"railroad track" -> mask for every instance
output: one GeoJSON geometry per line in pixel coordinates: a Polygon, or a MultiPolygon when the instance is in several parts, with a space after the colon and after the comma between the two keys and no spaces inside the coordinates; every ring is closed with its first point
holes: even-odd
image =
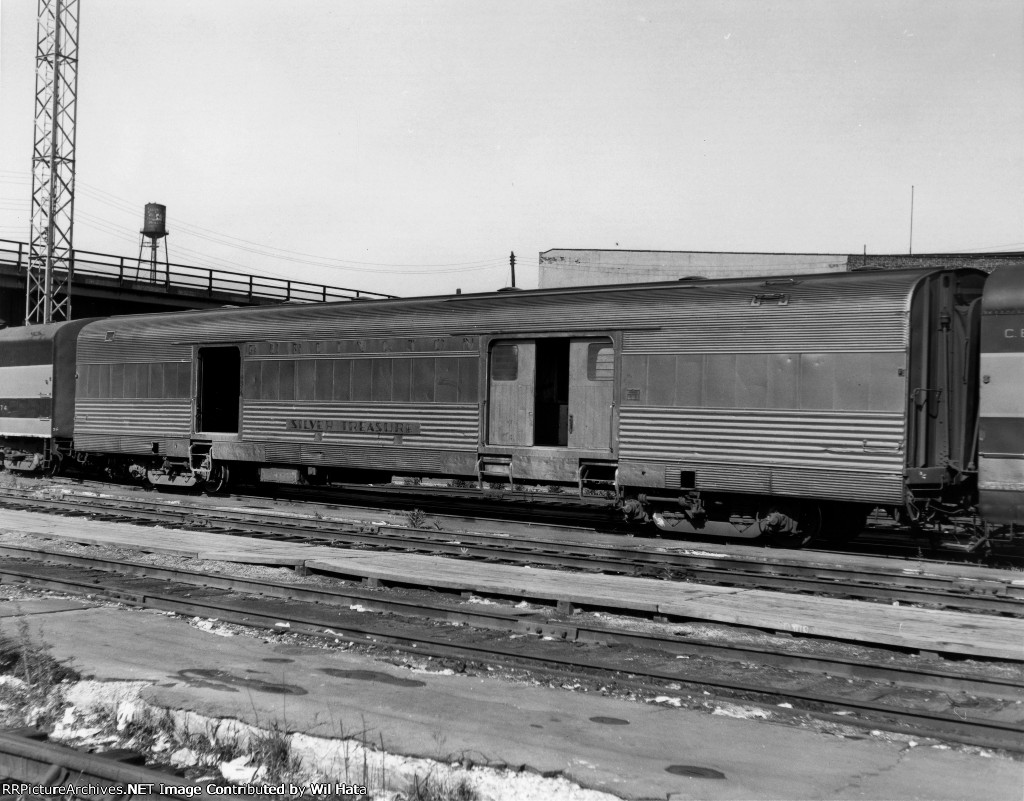
{"type": "Polygon", "coordinates": [[[337,583],[329,587],[270,582],[110,559],[35,552],[4,545],[0,579],[166,611],[281,631],[282,622],[293,632],[377,648],[386,645],[412,655],[507,667],[548,675],[558,682],[587,680],[652,697],[685,695],[697,706],[724,701],[760,704],[774,718],[812,718],[858,727],[900,732],[919,737],[1024,752],[1024,665],[972,663],[969,668],[864,647],[844,656],[792,648],[793,641],[771,638],[754,644],[732,645],[688,635],[684,626],[630,627],[595,618],[493,603],[483,605],[433,593],[397,593],[337,583]]]}
{"type": "MultiPolygon", "coordinates": [[[[585,496],[580,498],[571,493],[556,495],[525,491],[465,489],[402,484],[385,486],[333,484],[328,487],[305,487],[285,486],[248,488],[264,497],[323,503],[378,505],[384,504],[393,509],[418,509],[445,515],[456,505],[466,514],[486,517],[493,516],[498,508],[503,517],[531,523],[573,526],[589,525],[603,532],[642,537],[647,532],[635,525],[624,523],[619,512],[608,499],[585,496]]],[[[868,526],[856,539],[841,546],[824,538],[815,541],[804,549],[902,558],[976,563],[979,559],[1002,566],[1024,568],[1024,550],[1019,539],[992,539],[982,552],[937,543],[922,533],[916,533],[883,515],[871,519],[868,526]]],[[[709,540],[710,547],[721,540],[709,540]]]]}
{"type": "MultiPolygon", "coordinates": [[[[607,498],[587,496],[579,497],[572,493],[552,494],[502,488],[485,490],[403,482],[388,485],[340,484],[310,487],[270,484],[239,488],[243,498],[336,506],[348,509],[386,506],[390,511],[402,510],[452,519],[452,508],[460,509],[459,519],[484,520],[499,515],[501,524],[506,526],[512,523],[534,527],[578,528],[626,537],[663,536],[660,532],[625,523],[620,513],[607,498]]],[[[873,520],[857,539],[841,546],[822,540],[815,541],[803,551],[891,557],[901,559],[974,564],[983,563],[1004,568],[1024,568],[1024,537],[992,539],[982,552],[942,546],[924,535],[905,528],[884,516],[873,520]]],[[[56,482],[73,480],[76,485],[96,486],[101,493],[113,487],[138,489],[138,484],[110,484],[82,474],[71,479],[57,478],[56,482]]],[[[713,538],[704,545],[717,549],[722,541],[713,538]]],[[[698,538],[693,540],[694,547],[700,547],[698,538]]]]}
{"type": "Polygon", "coordinates": [[[98,800],[134,798],[170,801],[204,796],[202,787],[175,775],[141,766],[139,755],[126,752],[88,753],[47,741],[45,734],[34,729],[0,731],[0,776],[5,787],[3,797],[31,799],[42,796],[38,788],[50,788],[49,797],[98,800]]]}
{"type": "Polygon", "coordinates": [[[413,525],[400,525],[393,514],[390,523],[381,510],[360,510],[355,520],[351,508],[327,508],[324,514],[271,513],[207,503],[186,505],[162,499],[70,493],[57,498],[33,492],[0,489],[0,505],[19,509],[124,520],[330,546],[385,549],[516,564],[541,565],[563,569],[653,577],[669,580],[819,594],[888,603],[898,602],[992,614],[1024,616],[1024,582],[1019,573],[935,562],[907,561],[868,556],[783,551],[733,545],[670,544],[665,541],[615,536],[575,527],[501,522],[490,531],[473,531],[479,522],[462,517],[432,516],[413,525]]]}

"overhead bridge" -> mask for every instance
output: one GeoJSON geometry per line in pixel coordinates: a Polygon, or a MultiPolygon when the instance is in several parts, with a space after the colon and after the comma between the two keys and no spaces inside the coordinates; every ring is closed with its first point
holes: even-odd
{"type": "MultiPolygon", "coordinates": [[[[151,262],[134,257],[75,250],[71,262],[72,318],[77,319],[98,316],[222,307],[226,305],[249,306],[291,302],[302,303],[390,298],[395,296],[382,293],[174,263],[158,265],[154,271],[151,262]]],[[[8,325],[20,325],[24,317],[29,246],[28,242],[0,239],[0,318],[8,325]]]]}

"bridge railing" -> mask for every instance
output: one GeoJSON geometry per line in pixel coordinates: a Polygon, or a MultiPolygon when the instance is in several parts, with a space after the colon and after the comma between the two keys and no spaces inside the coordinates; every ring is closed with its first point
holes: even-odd
{"type": "MultiPolygon", "coordinates": [[[[107,279],[137,290],[167,291],[173,288],[200,292],[210,296],[227,294],[246,297],[251,301],[259,299],[300,302],[322,302],[339,300],[392,298],[394,295],[266,276],[261,276],[174,263],[153,265],[141,258],[76,250],[72,253],[71,266],[74,276],[80,278],[93,277],[107,279]]],[[[15,265],[19,271],[28,271],[29,243],[0,238],[0,264],[15,265]]]]}

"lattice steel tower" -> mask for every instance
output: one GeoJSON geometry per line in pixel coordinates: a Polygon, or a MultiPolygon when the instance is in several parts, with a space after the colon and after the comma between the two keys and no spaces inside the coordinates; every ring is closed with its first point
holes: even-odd
{"type": "Polygon", "coordinates": [[[71,282],[73,275],[73,225],[79,10],[79,0],[39,0],[37,33],[35,127],[33,159],[32,216],[26,299],[26,325],[71,319],[71,282]]]}

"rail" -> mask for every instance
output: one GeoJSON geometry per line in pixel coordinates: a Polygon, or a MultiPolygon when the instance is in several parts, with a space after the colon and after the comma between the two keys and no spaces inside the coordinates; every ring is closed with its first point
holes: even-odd
{"type": "MultiPolygon", "coordinates": [[[[497,532],[465,530],[466,518],[435,515],[422,527],[382,522],[379,509],[367,516],[351,507],[335,507],[343,516],[329,515],[318,518],[206,506],[201,510],[203,531],[342,547],[425,553],[492,562],[657,578],[667,583],[693,581],[737,588],[812,593],[886,603],[914,603],[947,610],[962,610],[1017,618],[1024,617],[1024,588],[1014,584],[1014,571],[827,553],[762,553],[753,547],[721,548],[718,553],[694,552],[684,544],[667,546],[660,540],[602,535],[595,531],[548,526],[545,530],[504,521],[497,532]]],[[[86,512],[113,520],[147,521],[175,528],[188,528],[197,516],[194,507],[111,494],[108,486],[99,497],[74,491],[57,498],[37,498],[28,490],[5,488],[0,492],[0,508],[79,514],[86,512]]],[[[275,491],[277,497],[295,501],[306,494],[275,491]]],[[[935,652],[957,647],[953,643],[935,644],[935,652]]],[[[811,629],[805,626],[803,635],[812,636],[811,629]]]]}
{"type": "MultiPolygon", "coordinates": [[[[291,280],[174,263],[160,264],[156,268],[141,258],[79,250],[74,250],[70,259],[72,276],[77,279],[100,278],[138,289],[149,287],[155,291],[188,290],[209,296],[220,295],[245,296],[249,302],[264,300],[305,303],[360,299],[383,299],[397,297],[389,294],[291,280]]],[[[30,248],[28,243],[14,240],[0,239],[0,265],[14,266],[19,272],[27,271],[30,248]]]]}
{"type": "Polygon", "coordinates": [[[122,760],[136,755],[120,751],[107,754],[83,752],[59,743],[46,741],[44,732],[26,729],[0,731],[0,773],[4,778],[4,797],[28,798],[32,797],[99,800],[124,799],[152,799],[156,801],[184,801],[188,799],[209,797],[202,785],[161,770],[135,765],[122,760]],[[59,796],[55,789],[59,787],[63,792],[59,796]],[[52,788],[55,792],[47,792],[42,788],[52,788]]]}
{"type": "Polygon", "coordinates": [[[805,724],[809,717],[832,724],[1022,752],[1024,728],[1015,707],[1022,693],[1013,664],[976,662],[957,668],[876,647],[854,654],[843,653],[826,640],[823,649],[793,648],[792,641],[774,636],[708,637],[660,624],[638,626],[623,617],[608,622],[580,611],[535,610],[526,617],[499,592],[496,600],[483,604],[439,592],[395,595],[378,586],[327,585],[260,579],[145,563],[107,555],[70,555],[40,544],[0,544],[0,576],[6,584],[23,584],[135,606],[273,631],[285,624],[291,636],[330,634],[334,642],[388,648],[423,659],[445,659],[531,671],[558,685],[564,681],[609,683],[655,702],[671,689],[675,705],[698,709],[730,699],[763,708],[763,718],[805,724]]]}

